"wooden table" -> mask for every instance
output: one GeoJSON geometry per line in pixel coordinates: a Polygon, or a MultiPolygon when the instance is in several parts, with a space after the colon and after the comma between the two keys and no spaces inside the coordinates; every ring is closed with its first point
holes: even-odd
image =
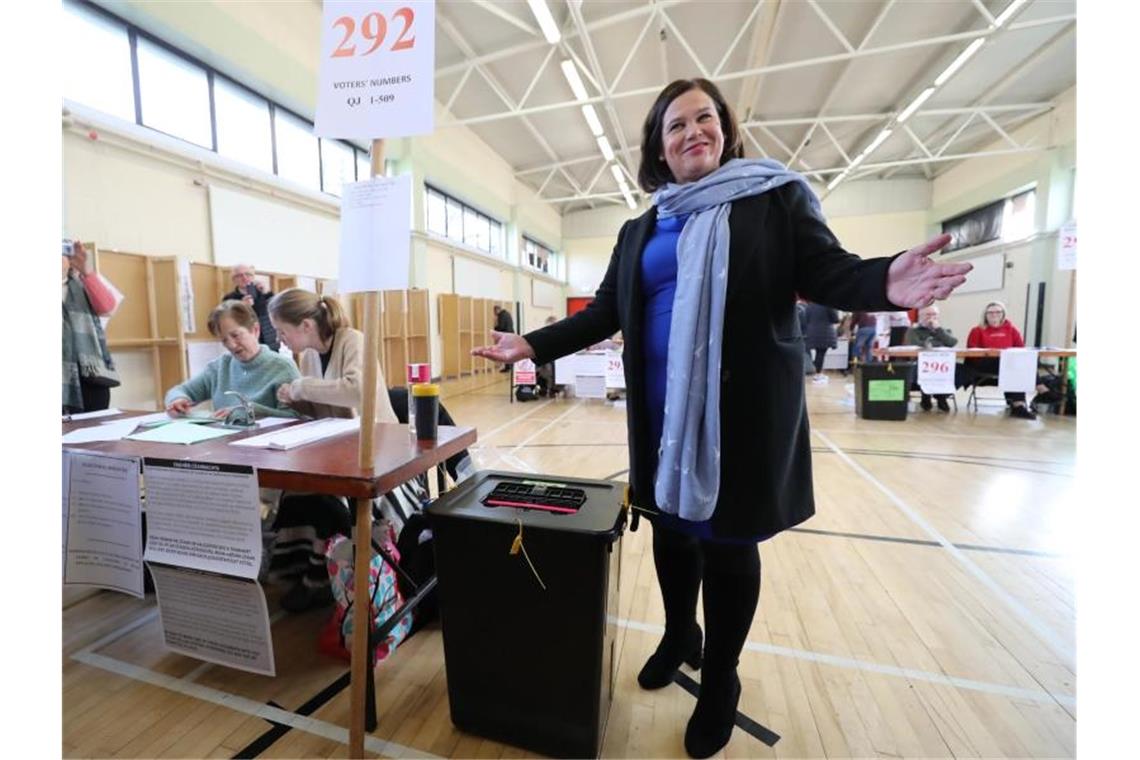
{"type": "MultiPolygon", "coordinates": [[[[886,349],[874,348],[874,356],[880,360],[899,359],[915,359],[922,351],[945,351],[954,352],[958,360],[973,358],[999,358],[1003,349],[941,347],[928,349],[915,346],[894,346],[886,349]]],[[[1038,358],[1058,358],[1058,368],[1061,378],[1060,392],[1061,396],[1060,414],[1064,415],[1066,410],[1068,381],[1067,375],[1068,359],[1078,356],[1075,349],[1035,349],[1038,353],[1038,358]]]]}
{"type": "MultiPolygon", "coordinates": [[[[353,499],[378,497],[472,445],[477,439],[476,429],[468,427],[439,426],[438,439],[430,444],[412,440],[405,425],[377,424],[374,430],[373,467],[367,470],[358,465],[359,435],[356,431],[284,451],[228,445],[232,441],[274,430],[281,430],[297,421],[264,430],[259,429],[189,445],[122,440],[63,445],[65,449],[131,456],[197,461],[256,467],[260,487],[347,497],[353,499]]],[[[363,736],[366,720],[363,690],[353,689],[350,734],[363,736]]],[[[118,415],[63,423],[63,432],[102,423],[152,413],[126,410],[118,415]]],[[[366,647],[357,647],[355,639],[352,651],[352,674],[363,672],[359,663],[371,661],[366,647]]],[[[370,536],[357,535],[356,552],[372,552],[370,536]]]]}

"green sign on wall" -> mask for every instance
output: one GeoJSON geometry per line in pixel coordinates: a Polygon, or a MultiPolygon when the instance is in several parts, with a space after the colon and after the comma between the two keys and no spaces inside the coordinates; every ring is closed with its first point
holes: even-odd
{"type": "Polygon", "coordinates": [[[900,402],[904,401],[906,396],[905,380],[870,380],[868,383],[868,401],[873,402],[900,402]]]}

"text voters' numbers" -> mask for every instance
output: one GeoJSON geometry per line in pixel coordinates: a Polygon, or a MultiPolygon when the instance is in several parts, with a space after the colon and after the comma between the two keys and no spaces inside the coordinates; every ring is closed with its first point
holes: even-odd
{"type": "MultiPolygon", "coordinates": [[[[388,23],[382,13],[372,12],[362,18],[360,24],[360,36],[371,45],[360,55],[368,55],[376,51],[383,43],[388,31],[388,23]]],[[[351,16],[342,16],[333,22],[333,27],[340,27],[344,34],[343,38],[334,50],[331,57],[353,57],[358,47],[350,42],[356,29],[356,22],[351,16]]],[[[403,20],[403,26],[396,40],[390,49],[392,51],[411,49],[415,46],[415,36],[409,36],[414,19],[414,11],[409,7],[401,7],[393,14],[393,18],[403,20]]]]}

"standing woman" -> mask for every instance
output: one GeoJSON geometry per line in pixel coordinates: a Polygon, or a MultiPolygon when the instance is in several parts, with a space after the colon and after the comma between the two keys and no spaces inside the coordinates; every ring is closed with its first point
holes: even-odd
{"type": "Polygon", "coordinates": [[[741,686],[736,669],[758,602],[761,575],[758,543],[809,518],[814,512],[809,433],[802,378],[804,350],[795,312],[796,295],[846,310],[888,311],[928,305],[963,283],[969,264],[935,264],[926,258],[951,240],[945,234],[892,258],[864,259],[844,251],[823,220],[818,201],[804,179],[772,160],[744,160],[739,128],[721,92],[707,79],[675,80],[659,94],[644,122],[639,183],[655,202],[644,214],[623,224],[607,271],[591,305],[567,319],[522,336],[495,332],[496,345],[477,349],[475,354],[506,363],[529,357],[542,364],[623,331],[627,390],[631,502],[651,517],[655,564],[665,609],[665,636],[637,677],[643,689],[666,687],[683,661],[699,667],[702,659],[702,632],[696,620],[696,601],[703,582],[705,635],[700,695],[685,732],[685,748],[692,757],[708,757],[724,746],[731,736],[741,686]]]}
{"type": "MultiPolygon", "coordinates": [[[[278,402],[303,415],[320,418],[334,417],[355,418],[361,405],[363,383],[364,335],[350,326],[343,307],[336,298],[292,287],[276,295],[268,302],[268,315],[280,341],[299,356],[300,377],[279,386],[276,393],[278,402]]],[[[334,496],[287,492],[282,496],[273,528],[276,533],[269,571],[271,580],[293,582],[280,599],[281,607],[294,613],[333,603],[325,548],[329,539],[336,535],[352,536],[352,520],[347,504],[334,496]]],[[[383,379],[382,369],[377,367],[376,422],[397,424],[383,379]]]]}
{"type": "Polygon", "coordinates": [[[110,389],[120,384],[100,318],[111,313],[115,305],[115,298],[97,274],[87,271],[87,254],[81,242],[64,240],[62,256],[62,411],[66,414],[104,410],[110,406],[110,389]]]}

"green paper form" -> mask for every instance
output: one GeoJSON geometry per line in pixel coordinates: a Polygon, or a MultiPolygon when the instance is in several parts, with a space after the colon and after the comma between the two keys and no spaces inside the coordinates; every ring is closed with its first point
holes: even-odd
{"type": "Polygon", "coordinates": [[[868,384],[868,393],[867,400],[871,402],[900,402],[905,400],[905,380],[871,380],[868,384]]]}
{"type": "Polygon", "coordinates": [[[206,426],[193,422],[180,420],[143,432],[127,436],[127,440],[134,440],[152,442],[184,444],[192,444],[206,440],[232,435],[241,431],[237,430],[206,426]]]}

